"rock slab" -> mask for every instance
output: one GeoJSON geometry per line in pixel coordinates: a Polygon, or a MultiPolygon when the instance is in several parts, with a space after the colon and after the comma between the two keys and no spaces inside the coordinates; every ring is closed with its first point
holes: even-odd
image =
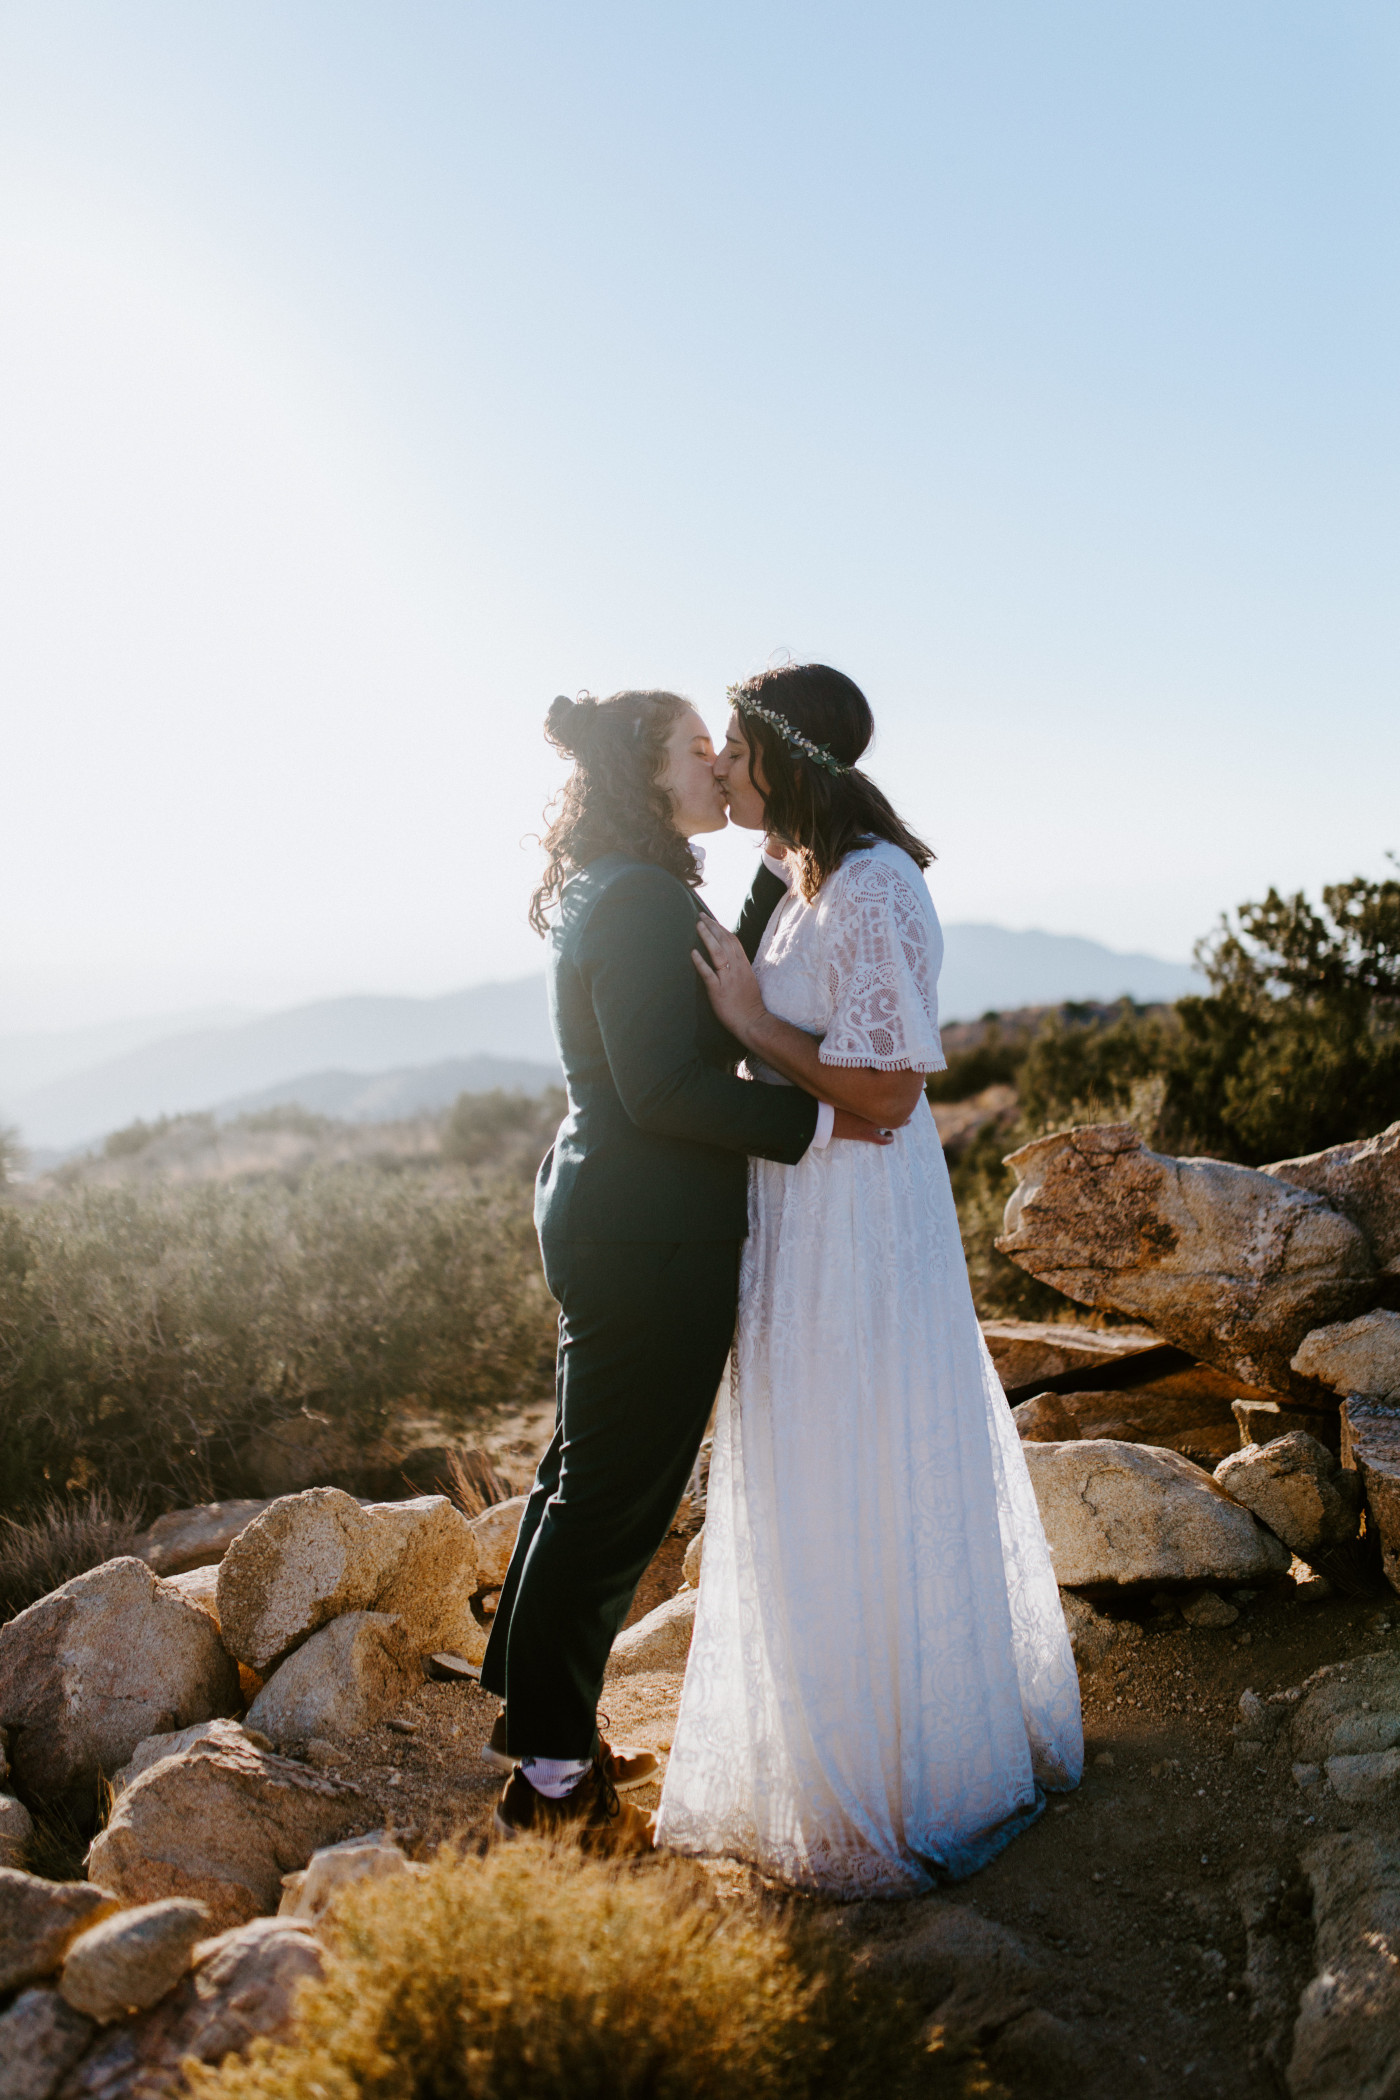
{"type": "Polygon", "coordinates": [[[1067,1441],[1079,1438],[1104,1438],[1172,1449],[1202,1465],[1213,1466],[1239,1447],[1238,1423],[1233,1410],[1239,1383],[1203,1365],[1194,1370],[1160,1378],[1136,1387],[1098,1391],[1039,1394],[1021,1402],[1013,1410],[1020,1436],[1026,1441],[1067,1441]]]}
{"type": "Polygon", "coordinates": [[[1400,1876],[1400,1844],[1392,1830],[1362,1829],[1323,1837],[1303,1854],[1301,1863],[1313,1891],[1316,1973],[1301,1996],[1287,2078],[1291,2100],[1383,2100],[1400,2090],[1400,1876]]]}
{"type": "Polygon", "coordinates": [[[980,1322],[983,1336],[1003,1387],[1010,1392],[1074,1372],[1103,1369],[1161,1345],[1156,1334],[1106,1331],[1071,1324],[1045,1323],[1007,1319],[980,1322]]]}
{"type": "Polygon", "coordinates": [[[209,1934],[209,1913],[202,1903],[170,1899],[120,1911],[83,1932],[67,1950],[59,1986],[62,1997],[74,2010],[101,2024],[150,2008],[172,1990],[190,1966],[195,1945],[209,1934]]]}
{"type": "Polygon", "coordinates": [[[219,1569],[217,1605],[224,1643],[238,1660],[265,1678],[316,1631],[347,1612],[382,1611],[400,1617],[407,1642],[420,1654],[442,1649],[470,1655],[472,1642],[484,1650],[484,1634],[470,1607],[477,1585],[477,1546],[468,1521],[443,1496],[426,1497],[403,1503],[363,1505],[336,1488],[316,1488],[276,1501],[233,1543],[219,1569]]]}
{"type": "Polygon", "coordinates": [[[246,1737],[242,1742],[204,1743],[152,1763],[121,1790],[108,1824],[89,1849],[88,1870],[131,1904],[178,1896],[207,1904],[216,1928],[240,1923],[277,1907],[284,1874],[303,1867],[316,1849],[349,1834],[367,1818],[366,1803],[356,1788],[262,1749],[246,1737]]]}
{"type": "Polygon", "coordinates": [[[1163,1337],[1252,1386],[1308,1398],[1317,1391],[1290,1368],[1292,1355],[1311,1328],[1355,1316],[1370,1306],[1376,1285],[1376,1262],[1363,1231],[1319,1196],[1253,1169],[1214,1160],[1175,1158],[1150,1151],[1129,1125],[1098,1125],[1045,1137],[1009,1156],[1019,1182],[1008,1203],[998,1248],[1030,1273],[1079,1302],[1143,1319],[1163,1337]]]}
{"type": "Polygon", "coordinates": [[[1393,1589],[1400,1593],[1400,1407],[1367,1401],[1347,1400],[1342,1407],[1342,1464],[1359,1475],[1368,1531],[1378,1538],[1384,1575],[1393,1589]]]}
{"type": "Polygon", "coordinates": [[[1355,1475],[1343,1471],[1327,1448],[1305,1432],[1295,1430],[1261,1446],[1252,1445],[1224,1460],[1214,1471],[1215,1482],[1234,1500],[1249,1510],[1297,1556],[1305,1560],[1356,1537],[1361,1499],[1355,1475]]]}
{"type": "Polygon", "coordinates": [[[100,1777],[126,1763],[141,1738],[236,1710],[240,1702],[237,1671],[210,1619],[134,1556],[111,1561],[74,1578],[0,1628],[0,1721],[9,1731],[13,1767],[22,1792],[34,1799],[56,1799],[78,1815],[90,1813],[100,1777]]]}
{"type": "Polygon", "coordinates": [[[422,1681],[422,1665],[409,1648],[398,1617],[376,1611],[344,1614],[316,1633],[277,1668],[254,1700],[246,1716],[247,1725],[280,1746],[320,1738],[350,1741],[400,1707],[422,1681]]]}
{"type": "Polygon", "coordinates": [[[170,1576],[219,1563],[237,1535],[270,1505],[264,1498],[210,1503],[167,1513],[156,1520],[136,1542],[135,1551],[160,1576],[170,1576]]]}
{"type": "Polygon", "coordinates": [[[1240,1582],[1288,1570],[1291,1557],[1285,1547],[1217,1486],[1211,1476],[1174,1452],[1108,1440],[1027,1444],[1023,1447],[1058,1581],[1064,1587],[1151,1582],[1240,1582]]]}
{"type": "Polygon", "coordinates": [[[111,1889],[93,1882],[54,1883],[18,1870],[0,1868],[0,1994],[40,1981],[58,1969],[72,1939],[118,1907],[118,1895],[111,1889]]]}

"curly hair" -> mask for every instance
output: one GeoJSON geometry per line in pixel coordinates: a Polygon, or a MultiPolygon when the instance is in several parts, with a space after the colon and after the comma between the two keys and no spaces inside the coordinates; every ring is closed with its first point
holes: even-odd
{"type": "Polygon", "coordinates": [[[750,755],[751,778],[757,758],[766,786],[762,791],[769,831],[793,847],[798,887],[808,903],[851,851],[880,838],[906,851],[922,870],[935,858],[932,849],[909,829],[877,786],[855,764],[874,738],[874,716],[862,691],[845,675],[823,664],[781,665],[730,689],[750,755]],[[746,697],[785,721],[809,743],[824,748],[841,766],[835,773],[813,760],[761,715],[744,711],[746,697]]]}
{"type": "Polygon", "coordinates": [[[675,826],[672,802],[659,780],[666,763],[668,736],[691,703],[668,691],[628,690],[600,701],[586,694],[573,701],[561,695],[552,702],[544,724],[547,738],[574,763],[543,841],[548,858],[542,879],[531,899],[528,923],[543,936],[549,931],[548,912],[571,875],[607,853],[622,852],[665,868],[691,889],[701,882],[700,864],[675,826]]]}

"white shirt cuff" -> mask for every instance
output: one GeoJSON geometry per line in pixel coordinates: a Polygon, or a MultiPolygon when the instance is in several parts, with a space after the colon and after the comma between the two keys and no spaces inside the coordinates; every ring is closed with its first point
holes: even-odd
{"type": "Polygon", "coordinates": [[[835,1108],[830,1102],[819,1102],[816,1127],[809,1149],[815,1150],[824,1149],[830,1142],[834,1126],[835,1108]]]}

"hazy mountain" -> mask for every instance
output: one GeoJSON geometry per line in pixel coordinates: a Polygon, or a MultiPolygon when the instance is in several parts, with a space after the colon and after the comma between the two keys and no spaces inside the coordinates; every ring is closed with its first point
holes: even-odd
{"type": "Polygon", "coordinates": [[[74,1072],[84,1070],[170,1036],[232,1027],[256,1018],[249,1010],[229,1005],[183,1012],[128,1018],[74,1030],[33,1031],[0,1036],[0,1115],[14,1099],[74,1072]]]}
{"type": "Polygon", "coordinates": [[[204,1109],[279,1087],[298,1075],[338,1071],[368,1075],[482,1054],[557,1067],[548,1021],[543,977],[486,985],[431,999],[361,996],[314,1002],[235,1026],[176,1034],[3,1100],[3,1118],[18,1125],[26,1143],[42,1147],[79,1145],[139,1118],[204,1109]]]}
{"type": "Polygon", "coordinates": [[[222,1119],[288,1104],[346,1122],[384,1122],[439,1112],[463,1093],[483,1093],[498,1089],[537,1095],[562,1083],[558,1063],[545,1064],[482,1055],[423,1066],[407,1066],[369,1076],[337,1069],[304,1075],[219,1105],[214,1112],[222,1119]]]}
{"type": "MultiPolygon", "coordinates": [[[[313,1109],[357,1119],[410,1113],[479,1083],[448,1077],[444,1068],[480,1058],[530,1066],[535,1076],[514,1080],[483,1078],[481,1086],[518,1084],[533,1090],[558,1069],[549,1029],[543,976],[425,999],[363,996],[316,1002],[234,1025],[199,1027],[92,1060],[84,1069],[52,1069],[43,1083],[0,1090],[0,1120],[14,1122],[34,1147],[70,1147],[88,1142],[139,1117],[298,1100],[313,1109]],[[380,1088],[393,1107],[331,1105],[372,1102],[380,1088]]],[[[1132,995],[1142,1001],[1172,1000],[1201,983],[1188,966],[1111,950],[1087,939],[964,923],[947,927],[940,1004],[944,1019],[974,1018],[985,1011],[1132,995]]]]}
{"type": "Polygon", "coordinates": [[[1205,981],[1189,965],[1166,962],[1148,955],[1115,952],[1091,940],[1036,931],[1014,932],[992,924],[965,923],[945,926],[945,958],[940,980],[940,1013],[948,1020],[976,1018],[986,1011],[1087,1001],[1111,1001],[1126,994],[1143,1003],[1174,1001],[1188,992],[1205,990],[1205,981]]]}

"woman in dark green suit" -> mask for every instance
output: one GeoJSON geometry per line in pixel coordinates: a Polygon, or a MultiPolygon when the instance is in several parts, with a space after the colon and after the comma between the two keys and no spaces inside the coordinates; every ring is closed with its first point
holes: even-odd
{"type": "MultiPolygon", "coordinates": [[[[535,1212],[548,1284],[560,1305],[556,1431],[530,1493],[482,1668],[482,1685],[506,1700],[492,1745],[500,1762],[515,1765],[495,1818],[502,1834],[572,1826],[588,1844],[640,1848],[651,1844],[645,1819],[618,1804],[609,1754],[600,1752],[595,1715],[607,1659],[642,1574],[668,1530],[696,1457],[734,1332],[740,1245],[747,1232],[747,1156],[792,1163],[829,1136],[881,1141],[882,1134],[796,1087],[759,1086],[734,1076],[741,1048],[716,1019],[694,967],[700,868],[687,840],[727,823],[709,735],[695,709],[672,693],[640,691],[551,705],[546,734],[575,764],[546,840],[547,864],[530,919],[548,940],[550,1012],[568,1089],[568,1111],[538,1174],[535,1212]]],[[[782,888],[762,870],[743,923],[756,943],[773,900],[760,885],[782,888]]]]}

